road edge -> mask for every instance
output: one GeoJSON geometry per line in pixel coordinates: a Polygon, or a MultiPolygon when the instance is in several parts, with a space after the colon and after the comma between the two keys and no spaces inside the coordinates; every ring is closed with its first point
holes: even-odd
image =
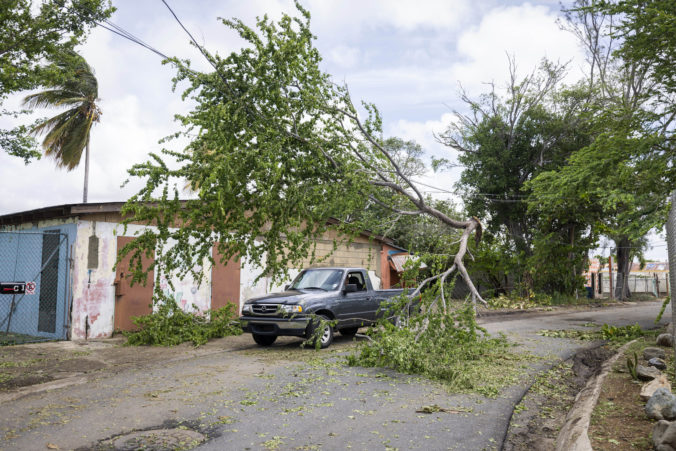
{"type": "Polygon", "coordinates": [[[597,404],[603,382],[605,378],[618,358],[622,355],[629,346],[638,340],[633,340],[621,346],[617,351],[616,354],[604,362],[600,373],[588,380],[586,385],[576,396],[573,406],[568,413],[556,441],[556,451],[592,451],[592,447],[588,434],[588,430],[593,410],[597,404]]]}

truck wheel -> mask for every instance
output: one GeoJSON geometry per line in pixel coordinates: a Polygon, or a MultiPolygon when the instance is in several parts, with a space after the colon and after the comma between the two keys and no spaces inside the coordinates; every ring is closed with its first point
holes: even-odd
{"type": "Polygon", "coordinates": [[[345,328],[339,329],[341,335],[348,337],[350,337],[354,336],[357,332],[359,328],[357,327],[348,327],[350,328],[345,328]]]}
{"type": "Polygon", "coordinates": [[[263,346],[270,346],[276,341],[277,337],[276,335],[266,335],[252,334],[254,340],[258,345],[263,346]]]}
{"type": "MultiPolygon", "coordinates": [[[[323,349],[329,347],[333,340],[333,330],[332,326],[328,323],[330,320],[329,318],[323,315],[317,315],[316,322],[311,328],[309,332],[308,338],[318,339],[320,342],[320,347],[323,349]],[[323,329],[319,333],[317,338],[314,338],[317,332],[317,328],[323,323],[323,329]]],[[[316,345],[316,342],[312,343],[316,345]]]]}

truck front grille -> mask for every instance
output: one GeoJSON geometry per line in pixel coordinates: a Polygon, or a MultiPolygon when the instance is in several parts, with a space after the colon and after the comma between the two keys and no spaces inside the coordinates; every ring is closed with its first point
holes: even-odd
{"type": "Polygon", "coordinates": [[[253,304],[252,309],[253,313],[257,315],[273,315],[277,314],[278,310],[278,304],[253,304]]]}

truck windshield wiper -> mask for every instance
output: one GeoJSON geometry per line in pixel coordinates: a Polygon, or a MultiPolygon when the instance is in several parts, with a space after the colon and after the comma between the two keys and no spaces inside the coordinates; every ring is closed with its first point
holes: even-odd
{"type": "Polygon", "coordinates": [[[304,287],[299,289],[307,290],[318,289],[318,290],[327,291],[327,290],[321,287],[304,287]]]}

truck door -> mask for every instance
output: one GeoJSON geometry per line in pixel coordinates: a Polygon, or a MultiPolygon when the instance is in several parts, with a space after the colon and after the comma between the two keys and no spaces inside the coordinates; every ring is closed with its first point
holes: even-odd
{"type": "Polygon", "coordinates": [[[377,307],[376,303],[372,298],[373,292],[368,290],[368,286],[361,271],[352,271],[348,272],[343,284],[343,288],[349,284],[357,285],[357,292],[344,292],[338,302],[337,315],[339,322],[339,326],[359,326],[369,324],[375,320],[375,315],[377,307]]]}

